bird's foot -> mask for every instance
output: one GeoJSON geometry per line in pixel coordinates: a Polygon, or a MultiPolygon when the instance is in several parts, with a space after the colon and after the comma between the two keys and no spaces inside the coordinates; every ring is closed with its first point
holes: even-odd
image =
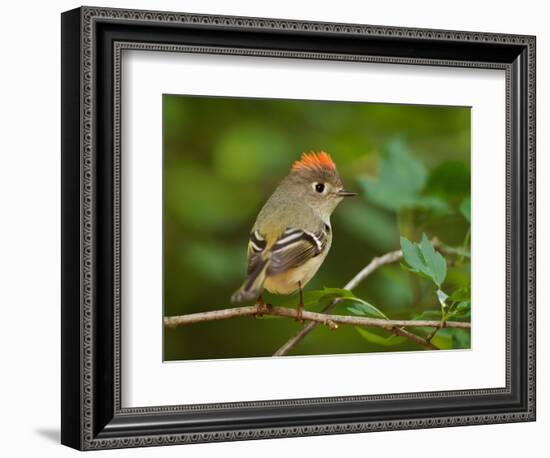
{"type": "Polygon", "coordinates": [[[305,304],[301,303],[297,305],[297,308],[296,321],[300,321],[303,325],[304,322],[303,315],[304,308],[304,305],[305,304]]]}
{"type": "Polygon", "coordinates": [[[259,318],[263,316],[263,315],[271,306],[270,304],[266,304],[260,296],[256,301],[256,311],[253,315],[254,318],[259,318]]]}

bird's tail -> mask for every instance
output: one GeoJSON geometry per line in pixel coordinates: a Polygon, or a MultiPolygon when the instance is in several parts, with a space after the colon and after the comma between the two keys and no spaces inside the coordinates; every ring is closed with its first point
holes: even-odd
{"type": "Polygon", "coordinates": [[[266,259],[259,263],[256,267],[248,276],[243,284],[231,297],[231,303],[239,303],[252,300],[256,300],[261,294],[263,290],[263,286],[266,276],[267,268],[269,263],[269,259],[266,259]]]}

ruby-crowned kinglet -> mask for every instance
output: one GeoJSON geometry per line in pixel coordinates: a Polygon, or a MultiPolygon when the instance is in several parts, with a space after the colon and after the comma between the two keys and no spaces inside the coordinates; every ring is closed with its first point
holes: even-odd
{"type": "Polygon", "coordinates": [[[231,302],[236,303],[251,300],[259,300],[264,289],[275,294],[290,294],[300,289],[299,317],[303,308],[302,288],[311,280],[323,262],[330,248],[332,240],[332,231],[330,221],[331,214],[344,197],[356,195],[355,193],[344,190],[334,163],[328,154],[322,151],[318,153],[304,153],[299,161],[294,162],[290,172],[282,181],[260,211],[251,232],[248,244],[248,276],[241,288],[232,295],[231,302]]]}

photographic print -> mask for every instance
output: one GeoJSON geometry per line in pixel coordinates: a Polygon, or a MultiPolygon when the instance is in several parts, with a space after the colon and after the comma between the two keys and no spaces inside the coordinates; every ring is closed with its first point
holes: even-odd
{"type": "Polygon", "coordinates": [[[434,106],[308,100],[261,99],[164,94],[163,99],[164,186],[164,361],[260,357],[470,349],[470,294],[470,107],[434,106]]]}

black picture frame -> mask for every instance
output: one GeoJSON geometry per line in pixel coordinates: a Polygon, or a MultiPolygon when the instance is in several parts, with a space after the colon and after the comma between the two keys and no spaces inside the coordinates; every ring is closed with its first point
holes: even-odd
{"type": "Polygon", "coordinates": [[[62,420],[61,443],[82,450],[421,428],[527,421],[535,421],[535,37],[531,36],[236,17],[83,7],[62,13],[62,420]],[[121,408],[120,357],[120,171],[120,52],[125,49],[139,49],[334,60],[346,60],[454,67],[505,69],[506,75],[506,155],[507,159],[506,270],[506,366],[507,382],[505,388],[325,398],[133,408],[121,408]]]}

